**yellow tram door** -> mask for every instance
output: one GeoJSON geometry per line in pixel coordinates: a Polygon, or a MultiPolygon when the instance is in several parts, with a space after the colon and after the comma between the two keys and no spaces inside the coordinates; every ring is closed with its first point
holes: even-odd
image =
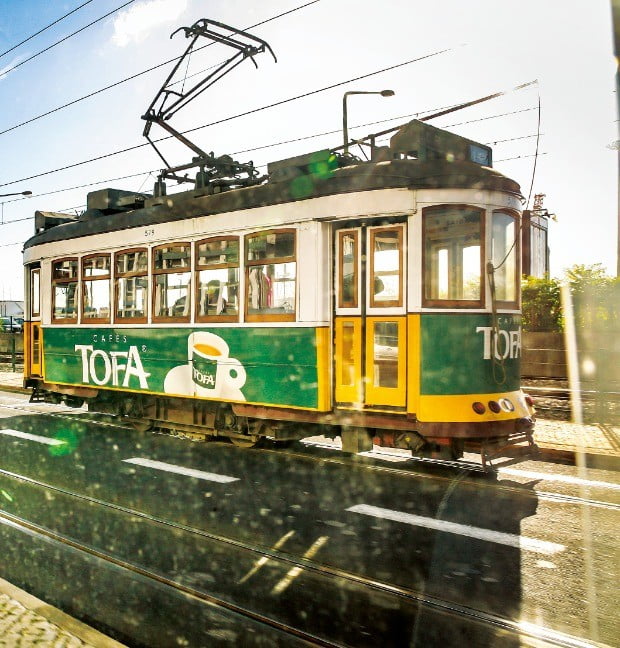
{"type": "Polygon", "coordinates": [[[37,266],[29,267],[26,312],[27,317],[24,326],[24,372],[26,376],[42,376],[42,334],[40,318],[40,268],[37,266]]]}
{"type": "Polygon", "coordinates": [[[406,360],[407,356],[406,295],[406,223],[339,228],[335,233],[335,327],[335,401],[339,407],[360,409],[398,409],[406,407],[406,360]]]}

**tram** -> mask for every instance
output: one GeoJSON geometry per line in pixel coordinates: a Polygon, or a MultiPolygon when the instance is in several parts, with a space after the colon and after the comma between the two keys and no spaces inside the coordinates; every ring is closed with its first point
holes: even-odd
{"type": "MultiPolygon", "coordinates": [[[[415,119],[394,130],[388,145],[377,146],[375,136],[369,136],[370,159],[360,160],[336,147],[269,163],[266,177],[259,177],[253,168],[200,151],[193,165],[200,168],[190,190],[169,194],[161,177],[150,194],[104,189],[87,194],[87,209],[78,217],[38,210],[35,216],[35,235],[24,244],[26,300],[24,385],[33,390],[33,398],[111,413],[139,426],[171,430],[192,437],[227,437],[239,445],[253,445],[266,438],[283,442],[318,434],[342,438],[343,451],[359,452],[377,445],[410,449],[416,455],[456,459],[472,448],[486,461],[500,447],[524,441],[533,446],[533,406],[520,388],[520,236],[521,196],[518,184],[493,169],[491,148],[415,119]]],[[[183,167],[169,168],[162,176],[178,180],[183,167]]],[[[164,124],[151,105],[145,120],[164,124]]]]}
{"type": "Polygon", "coordinates": [[[108,189],[88,193],[87,210],[76,219],[50,212],[36,212],[36,233],[24,246],[27,305],[25,383],[40,397],[112,413],[197,434],[224,435],[249,444],[265,437],[288,441],[314,432],[343,437],[344,449],[364,449],[375,443],[457,458],[471,444],[488,453],[490,446],[531,438],[533,407],[520,389],[519,244],[521,202],[518,185],[491,168],[491,149],[414,120],[392,136],[389,147],[377,147],[370,162],[343,160],[328,150],[270,164],[267,183],[217,192],[210,185],[171,195],[148,195],[108,189]],[[427,146],[432,139],[441,139],[440,151],[427,146]]]}

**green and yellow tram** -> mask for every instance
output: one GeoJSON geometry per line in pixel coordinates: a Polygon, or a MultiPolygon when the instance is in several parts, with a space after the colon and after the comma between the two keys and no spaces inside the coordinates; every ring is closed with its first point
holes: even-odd
{"type": "Polygon", "coordinates": [[[27,305],[25,383],[36,397],[113,413],[139,425],[176,430],[193,436],[227,436],[239,444],[252,445],[264,437],[285,441],[317,434],[342,437],[344,450],[359,451],[376,444],[411,449],[414,454],[458,458],[470,447],[488,457],[494,447],[532,439],[533,408],[520,388],[520,186],[492,168],[491,149],[415,120],[395,132],[388,146],[373,146],[369,162],[325,150],[270,164],[266,181],[247,186],[195,182],[193,189],[167,196],[160,183],[152,195],[108,189],[88,193],[86,212],[74,219],[50,212],[36,212],[36,232],[24,247],[27,305]]]}

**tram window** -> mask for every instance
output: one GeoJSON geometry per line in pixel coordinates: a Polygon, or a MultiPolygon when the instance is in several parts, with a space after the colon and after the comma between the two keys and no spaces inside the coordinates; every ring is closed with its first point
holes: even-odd
{"type": "Polygon", "coordinates": [[[191,277],[190,268],[191,262],[190,243],[164,245],[153,250],[153,277],[154,287],[153,310],[153,319],[160,320],[190,321],[190,291],[191,277]]]}
{"type": "Polygon", "coordinates": [[[127,321],[146,320],[147,314],[148,284],[148,262],[146,249],[136,249],[118,252],[115,256],[115,321],[127,321]]]}
{"type": "Polygon", "coordinates": [[[239,309],[239,240],[235,237],[218,237],[196,243],[196,317],[198,321],[207,321],[213,319],[227,321],[234,321],[238,319],[239,309]]]}
{"type": "Polygon", "coordinates": [[[378,322],[374,322],[373,331],[373,384],[377,387],[395,388],[398,387],[398,377],[399,335],[397,322],[382,321],[378,322]]]}
{"type": "Polygon", "coordinates": [[[370,307],[389,307],[402,306],[403,300],[402,294],[403,240],[403,227],[392,227],[371,230],[370,241],[371,248],[370,261],[371,266],[370,273],[372,284],[370,292],[370,307]]]}
{"type": "Polygon", "coordinates": [[[482,306],[483,221],[484,211],[475,208],[451,207],[426,208],[423,213],[424,249],[424,306],[460,307],[482,306]]]}
{"type": "Polygon", "coordinates": [[[31,269],[30,294],[30,313],[31,317],[40,317],[40,268],[31,269]]]}
{"type": "Polygon", "coordinates": [[[515,217],[507,212],[497,211],[492,214],[492,248],[491,253],[494,270],[495,298],[498,302],[504,302],[504,305],[516,305],[518,298],[518,280],[519,276],[518,261],[520,257],[517,224],[515,217]]]}
{"type": "Polygon", "coordinates": [[[52,308],[52,318],[54,322],[69,323],[77,322],[78,265],[77,258],[69,258],[52,262],[52,297],[53,301],[52,308]]]}
{"type": "Polygon", "coordinates": [[[295,317],[296,284],[295,232],[290,230],[264,232],[246,236],[246,255],[247,289],[246,312],[248,321],[267,320],[293,321],[295,317]]]}
{"type": "Polygon", "coordinates": [[[339,239],[339,273],[338,284],[339,288],[338,305],[341,308],[358,308],[358,286],[359,280],[358,276],[359,260],[359,235],[358,231],[341,231],[338,233],[339,239]]]}
{"type": "Polygon", "coordinates": [[[110,287],[111,283],[110,264],[110,255],[95,255],[82,258],[83,311],[82,316],[83,320],[106,322],[110,321],[110,287]]]}

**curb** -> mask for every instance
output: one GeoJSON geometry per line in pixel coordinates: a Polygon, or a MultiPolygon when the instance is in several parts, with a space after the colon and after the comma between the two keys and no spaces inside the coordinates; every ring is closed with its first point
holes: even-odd
{"type": "Polygon", "coordinates": [[[9,385],[4,384],[0,385],[0,391],[4,391],[16,393],[29,394],[31,393],[31,390],[22,387],[10,385],[9,385]]]}
{"type": "Polygon", "coordinates": [[[587,449],[581,450],[577,448],[562,448],[555,446],[541,446],[539,443],[539,458],[553,462],[568,463],[571,465],[577,465],[582,462],[588,468],[607,470],[620,471],[620,456],[613,454],[601,454],[587,451],[587,449]]]}
{"type": "Polygon", "coordinates": [[[46,620],[46,621],[94,648],[126,648],[124,644],[120,643],[58,609],[24,591],[5,580],[0,578],[0,593],[19,603],[23,607],[46,620]]]}

